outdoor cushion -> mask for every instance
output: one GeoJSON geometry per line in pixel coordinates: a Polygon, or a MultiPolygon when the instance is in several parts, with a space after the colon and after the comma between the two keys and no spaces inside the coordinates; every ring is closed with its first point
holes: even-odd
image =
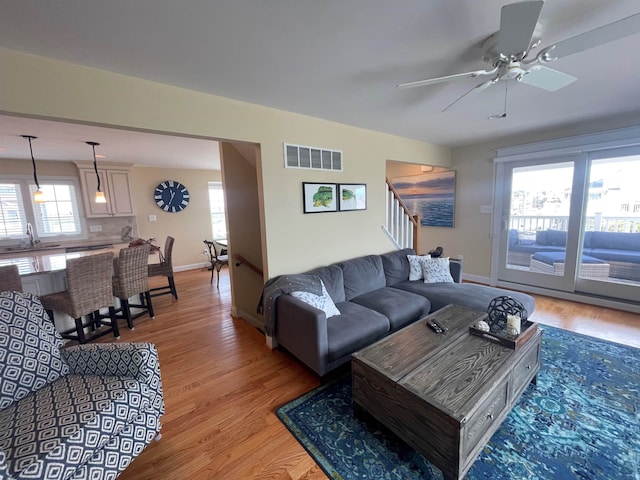
{"type": "Polygon", "coordinates": [[[353,302],[341,302],[336,305],[342,314],[327,319],[328,356],[329,362],[354,352],[385,336],[390,328],[389,320],[384,315],[353,302]]]}
{"type": "Polygon", "coordinates": [[[388,287],[361,295],[352,299],[351,302],[357,303],[371,309],[383,314],[388,318],[392,331],[428,314],[430,310],[430,303],[425,297],[408,292],[388,287]]]}
{"type": "Polygon", "coordinates": [[[0,411],[14,402],[23,398],[47,384],[56,380],[69,372],[68,366],[61,356],[59,348],[63,345],[63,340],[48,317],[38,298],[30,293],[3,291],[0,295],[0,353],[0,411]]]}
{"type": "Polygon", "coordinates": [[[598,249],[627,250],[636,251],[640,251],[640,233],[610,232],[593,232],[591,236],[591,248],[598,249]]]}
{"type": "Polygon", "coordinates": [[[628,250],[608,249],[598,248],[589,250],[589,255],[599,258],[607,262],[610,261],[640,264],[640,249],[636,251],[628,250]]]}
{"type": "Polygon", "coordinates": [[[357,296],[382,288],[386,286],[386,280],[381,259],[379,255],[368,255],[336,264],[343,270],[345,296],[348,301],[357,296]]]}
{"type": "Polygon", "coordinates": [[[117,435],[125,426],[136,418],[150,403],[149,386],[133,379],[99,376],[67,375],[31,394],[0,412],[0,450],[6,454],[7,472],[15,478],[69,478],[85,462],[107,443],[113,435],[117,435]]]}
{"type": "MultiPolygon", "coordinates": [[[[565,263],[565,252],[536,252],[532,257],[532,259],[544,263],[548,265],[552,265],[555,263],[565,263]]],[[[582,255],[581,259],[581,263],[590,264],[602,264],[607,263],[599,258],[595,258],[587,255],[582,255]]]]}

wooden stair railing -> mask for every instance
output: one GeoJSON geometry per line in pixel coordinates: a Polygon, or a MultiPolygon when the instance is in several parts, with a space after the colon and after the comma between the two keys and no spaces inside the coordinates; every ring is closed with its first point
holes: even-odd
{"type": "Polygon", "coordinates": [[[241,255],[239,254],[234,254],[233,256],[234,260],[236,260],[235,266],[238,267],[243,264],[245,265],[251,270],[262,277],[264,276],[263,272],[260,268],[256,266],[241,255]]]}
{"type": "Polygon", "coordinates": [[[420,236],[420,220],[418,216],[411,213],[387,177],[386,177],[387,193],[386,204],[386,225],[382,227],[399,249],[404,248],[412,248],[419,254],[420,236]]]}

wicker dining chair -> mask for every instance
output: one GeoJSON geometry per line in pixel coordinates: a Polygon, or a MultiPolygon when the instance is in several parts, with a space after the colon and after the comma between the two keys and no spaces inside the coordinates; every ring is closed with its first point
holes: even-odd
{"type": "Polygon", "coordinates": [[[120,250],[118,258],[114,259],[113,295],[120,299],[120,308],[116,309],[117,317],[126,319],[129,328],[134,329],[133,320],[146,313],[153,319],[155,319],[148,282],[148,264],[150,245],[146,243],[138,246],[128,247],[120,250]],[[131,303],[129,299],[135,296],[139,296],[140,304],[131,303]],[[132,307],[143,310],[133,316],[131,312],[132,307]]]}
{"type": "Polygon", "coordinates": [[[217,287],[219,290],[219,286],[220,272],[221,268],[229,263],[227,254],[223,255],[218,253],[218,244],[214,241],[203,240],[203,243],[207,246],[209,254],[209,258],[211,263],[211,271],[212,271],[210,283],[214,282],[213,281],[214,269],[217,273],[217,287]]]}
{"type": "Polygon", "coordinates": [[[66,260],[66,278],[67,290],[46,295],[40,297],[41,302],[52,320],[54,311],[68,315],[74,319],[76,327],[60,332],[63,338],[75,340],[82,344],[111,332],[116,339],[120,337],[113,301],[112,278],[113,252],[107,252],[98,254],[66,260]],[[107,316],[99,314],[101,308],[108,308],[109,312],[107,316]],[[89,329],[89,333],[85,333],[85,329],[89,329]],[[105,325],[109,328],[100,328],[105,325]]]}
{"type": "Polygon", "coordinates": [[[0,291],[13,291],[22,292],[22,285],[19,272],[18,266],[14,264],[0,267],[0,291]]]}
{"type": "Polygon", "coordinates": [[[167,236],[165,243],[164,253],[161,252],[160,259],[160,263],[148,265],[148,277],[163,276],[167,277],[168,283],[167,285],[150,289],[152,297],[168,294],[171,294],[177,300],[178,296],[175,284],[172,263],[172,253],[174,242],[174,238],[170,236],[167,236]]]}

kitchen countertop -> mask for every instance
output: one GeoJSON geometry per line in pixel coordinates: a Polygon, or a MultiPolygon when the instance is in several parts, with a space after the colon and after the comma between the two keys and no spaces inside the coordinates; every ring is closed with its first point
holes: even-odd
{"type": "Polygon", "coordinates": [[[112,251],[116,257],[120,250],[128,246],[128,243],[115,244],[109,248],[82,251],[67,253],[63,252],[54,252],[47,250],[14,251],[4,255],[0,256],[0,266],[12,265],[13,264],[18,265],[19,271],[21,276],[47,273],[66,270],[66,259],[78,258],[105,252],[112,251]]]}

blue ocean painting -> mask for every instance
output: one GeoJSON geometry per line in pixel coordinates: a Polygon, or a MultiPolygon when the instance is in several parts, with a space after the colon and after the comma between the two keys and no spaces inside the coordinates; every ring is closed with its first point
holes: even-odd
{"type": "Polygon", "coordinates": [[[442,172],[400,177],[392,179],[392,183],[402,200],[413,215],[420,215],[422,226],[454,227],[455,186],[455,171],[442,172]]]}

